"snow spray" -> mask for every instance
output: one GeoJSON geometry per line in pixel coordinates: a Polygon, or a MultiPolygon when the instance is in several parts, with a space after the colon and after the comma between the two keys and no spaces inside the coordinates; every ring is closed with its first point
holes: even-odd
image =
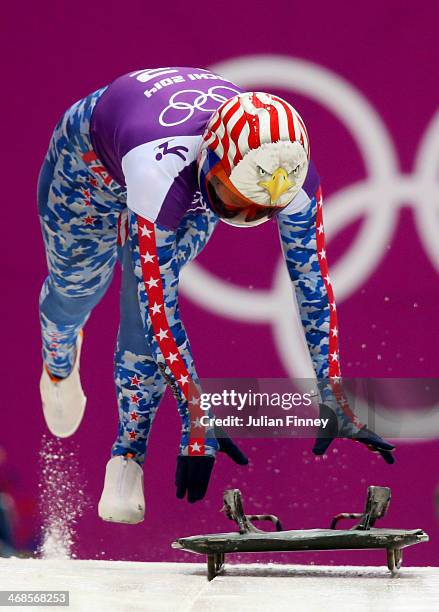
{"type": "Polygon", "coordinates": [[[73,550],[75,530],[77,521],[82,515],[88,504],[84,489],[84,481],[80,473],[78,459],[79,451],[70,440],[60,439],[44,434],[39,455],[40,461],[39,504],[40,514],[42,518],[42,542],[38,550],[38,556],[44,559],[69,559],[75,557],[73,550]]]}

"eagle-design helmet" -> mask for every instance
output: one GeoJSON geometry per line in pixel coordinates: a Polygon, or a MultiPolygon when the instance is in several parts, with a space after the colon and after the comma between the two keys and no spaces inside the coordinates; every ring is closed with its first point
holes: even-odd
{"type": "Polygon", "coordinates": [[[204,132],[198,158],[198,170],[201,193],[213,211],[225,222],[237,226],[253,226],[261,224],[276,215],[289,204],[301,188],[306,178],[309,160],[309,140],[303,120],[297,112],[289,103],[277,96],[260,92],[248,92],[237,95],[223,103],[212,116],[204,132]]]}

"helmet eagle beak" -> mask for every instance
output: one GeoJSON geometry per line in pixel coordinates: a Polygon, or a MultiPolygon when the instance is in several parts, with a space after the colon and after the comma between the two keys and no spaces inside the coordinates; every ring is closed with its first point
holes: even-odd
{"type": "Polygon", "coordinates": [[[260,181],[258,184],[264,188],[269,192],[271,200],[271,204],[275,204],[282,195],[292,187],[296,184],[290,181],[287,173],[285,169],[279,166],[273,173],[271,177],[268,181],[260,181]]]}

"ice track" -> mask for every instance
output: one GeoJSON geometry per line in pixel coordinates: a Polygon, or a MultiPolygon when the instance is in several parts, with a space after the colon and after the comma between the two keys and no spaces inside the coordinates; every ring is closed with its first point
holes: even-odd
{"type": "MultiPolygon", "coordinates": [[[[163,612],[217,612],[221,610],[232,610],[236,612],[279,612],[295,610],[299,612],[394,612],[437,611],[439,607],[439,568],[402,568],[398,577],[391,578],[386,567],[343,567],[276,565],[235,565],[226,567],[226,573],[207,583],[205,564],[148,563],[98,561],[0,559],[0,590],[70,590],[70,607],[57,609],[90,612],[163,612]]],[[[49,608],[26,607],[22,609],[39,611],[49,608]]]]}

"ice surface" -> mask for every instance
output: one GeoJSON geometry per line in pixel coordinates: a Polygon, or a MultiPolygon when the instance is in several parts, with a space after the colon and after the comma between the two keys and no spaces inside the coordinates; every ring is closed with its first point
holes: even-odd
{"type": "Polygon", "coordinates": [[[68,560],[0,559],[0,590],[70,590],[70,607],[64,609],[73,611],[120,612],[183,612],[232,610],[236,612],[279,612],[295,610],[302,612],[394,612],[437,611],[439,607],[439,568],[402,568],[398,577],[391,578],[386,567],[343,567],[272,565],[228,565],[224,574],[207,583],[205,563],[147,563],[68,560]]]}

